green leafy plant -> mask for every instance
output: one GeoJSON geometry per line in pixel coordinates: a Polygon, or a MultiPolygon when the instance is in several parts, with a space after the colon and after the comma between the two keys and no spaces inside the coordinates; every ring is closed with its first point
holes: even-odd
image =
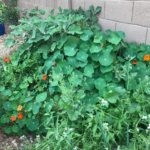
{"type": "Polygon", "coordinates": [[[38,10],[33,10],[20,20],[20,25],[12,27],[13,29],[5,44],[10,47],[15,44],[19,44],[17,49],[10,57],[5,57],[1,62],[3,65],[0,76],[1,114],[0,125],[4,127],[4,131],[9,134],[20,134],[30,132],[42,135],[47,135],[43,140],[39,140],[35,145],[35,149],[83,149],[87,150],[96,149],[115,149],[124,148],[139,149],[143,148],[148,150],[150,146],[148,142],[150,138],[149,133],[150,115],[150,97],[149,99],[150,89],[149,85],[150,77],[150,63],[143,61],[144,54],[150,54],[150,46],[144,45],[128,44],[123,41],[125,36],[123,32],[114,32],[109,30],[104,33],[99,26],[96,15],[100,12],[100,8],[95,9],[92,7],[87,11],[83,11],[81,8],[77,11],[60,9],[56,16],[52,10],[48,17],[43,19],[44,11],[38,10]]]}
{"type": "Polygon", "coordinates": [[[19,16],[19,11],[17,7],[17,0],[8,0],[6,3],[5,11],[3,13],[4,22],[11,25],[17,25],[19,16]]]}
{"type": "Polygon", "coordinates": [[[0,0],[0,23],[4,23],[4,13],[6,9],[6,6],[2,0],[0,0]]]}

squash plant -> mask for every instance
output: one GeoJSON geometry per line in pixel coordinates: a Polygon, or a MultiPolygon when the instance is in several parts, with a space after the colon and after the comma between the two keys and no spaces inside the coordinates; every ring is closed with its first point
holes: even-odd
{"type": "MultiPolygon", "coordinates": [[[[149,62],[144,62],[143,58],[145,54],[150,53],[150,46],[125,43],[123,40],[125,36],[123,32],[114,32],[110,30],[103,32],[98,24],[97,15],[101,9],[91,7],[87,12],[80,9],[76,11],[70,10],[60,10],[56,16],[52,10],[48,17],[43,18],[44,11],[40,10],[33,10],[27,14],[27,16],[21,19],[19,26],[14,26],[9,38],[6,40],[6,45],[10,47],[15,44],[19,44],[18,48],[12,55],[1,60],[2,66],[0,77],[1,113],[0,125],[4,126],[4,131],[7,133],[21,134],[29,131],[38,134],[44,133],[53,128],[58,128],[58,125],[64,124],[69,127],[74,128],[73,139],[78,141],[78,146],[82,149],[87,149],[83,141],[93,141],[93,145],[91,145],[91,149],[98,149],[98,143],[102,143],[100,147],[102,149],[107,148],[111,149],[120,145],[129,145],[136,137],[138,127],[141,136],[147,137],[147,129],[150,119],[145,120],[139,119],[143,115],[148,115],[150,112],[149,105],[150,107],[150,66],[149,62]],[[23,42],[20,44],[19,42],[21,38],[23,42]]],[[[60,149],[64,146],[60,144],[58,136],[53,131],[51,134],[55,137],[60,149]]],[[[73,144],[69,144],[68,149],[72,149],[73,144]]]]}

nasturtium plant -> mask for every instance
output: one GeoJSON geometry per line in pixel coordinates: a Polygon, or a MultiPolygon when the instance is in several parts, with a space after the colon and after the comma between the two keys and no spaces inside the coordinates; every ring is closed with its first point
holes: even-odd
{"type": "Polygon", "coordinates": [[[118,145],[125,146],[129,146],[129,143],[135,145],[142,141],[143,148],[144,150],[148,138],[150,119],[148,119],[150,112],[150,62],[143,62],[144,55],[150,53],[150,46],[141,44],[139,45],[124,42],[124,33],[119,31],[102,31],[98,23],[97,15],[101,9],[91,7],[86,12],[80,8],[79,10],[60,10],[56,15],[52,10],[47,17],[43,17],[43,11],[37,10],[33,10],[29,12],[20,20],[20,25],[11,27],[14,28],[6,41],[6,46],[10,47],[16,45],[16,50],[12,55],[0,60],[1,65],[0,72],[0,106],[1,110],[0,115],[0,125],[7,134],[22,134],[30,132],[43,135],[48,134],[50,139],[50,144],[53,140],[55,146],[50,145],[50,149],[74,149],[75,145],[81,149],[89,150],[92,149],[121,149],[118,145]],[[141,115],[146,115],[147,119],[143,120],[141,115]],[[73,133],[69,130],[63,128],[73,128],[73,133]]]}

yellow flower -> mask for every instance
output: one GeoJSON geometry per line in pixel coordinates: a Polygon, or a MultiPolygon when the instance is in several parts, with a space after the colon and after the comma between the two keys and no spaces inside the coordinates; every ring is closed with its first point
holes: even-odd
{"type": "Polygon", "coordinates": [[[18,105],[17,111],[21,111],[23,107],[20,105],[18,105]]]}

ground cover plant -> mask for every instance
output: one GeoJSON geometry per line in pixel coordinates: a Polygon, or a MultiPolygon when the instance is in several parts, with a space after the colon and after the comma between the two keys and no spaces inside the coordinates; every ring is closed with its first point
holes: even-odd
{"type": "Polygon", "coordinates": [[[10,47],[21,40],[23,41],[15,52],[10,56],[6,57],[1,61],[2,65],[0,77],[0,104],[1,112],[0,125],[6,134],[16,134],[20,135],[30,133],[37,135],[46,136],[44,139],[37,139],[37,143],[33,145],[33,149],[76,150],[94,150],[117,149],[146,150],[150,149],[150,62],[143,56],[150,53],[150,46],[144,45],[128,44],[123,41],[125,36],[123,32],[114,32],[109,30],[105,32],[102,31],[98,23],[97,16],[100,11],[99,7],[95,9],[92,6],[87,12],[80,9],[76,11],[70,10],[60,10],[57,15],[52,11],[48,17],[42,17],[45,11],[37,10],[33,10],[20,20],[20,25],[12,27],[13,29],[5,44],[10,47]]]}

